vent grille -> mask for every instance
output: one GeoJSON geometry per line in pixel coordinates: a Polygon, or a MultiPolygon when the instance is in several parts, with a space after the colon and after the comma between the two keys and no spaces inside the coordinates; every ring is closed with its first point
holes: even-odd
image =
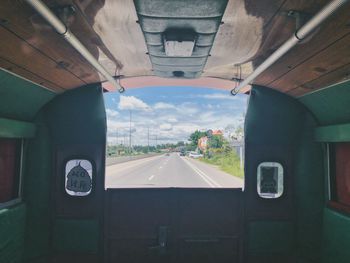
{"type": "Polygon", "coordinates": [[[161,77],[174,78],[195,78],[200,77],[206,63],[227,4],[227,0],[180,0],[176,1],[168,0],[136,0],[134,1],[140,25],[143,32],[148,49],[149,56],[152,63],[154,74],[161,77]]]}

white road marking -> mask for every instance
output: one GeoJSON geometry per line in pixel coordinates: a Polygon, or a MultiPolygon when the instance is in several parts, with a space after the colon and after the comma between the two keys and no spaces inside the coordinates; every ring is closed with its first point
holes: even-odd
{"type": "Polygon", "coordinates": [[[164,167],[160,166],[159,169],[162,169],[164,167]]]}
{"type": "Polygon", "coordinates": [[[148,179],[148,180],[152,180],[155,176],[156,175],[151,175],[148,179]]]}
{"type": "Polygon", "coordinates": [[[207,175],[197,167],[184,158],[182,159],[200,176],[209,186],[213,188],[218,187],[223,187],[218,183],[207,175]]]}

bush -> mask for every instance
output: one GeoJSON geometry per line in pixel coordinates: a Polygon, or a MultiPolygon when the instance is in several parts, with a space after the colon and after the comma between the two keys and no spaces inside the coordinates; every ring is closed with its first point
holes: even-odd
{"type": "Polygon", "coordinates": [[[240,164],[240,160],[238,156],[235,151],[231,149],[229,150],[216,149],[209,152],[211,153],[209,154],[210,158],[207,156],[203,158],[201,158],[201,161],[211,164],[216,165],[222,170],[234,176],[242,178],[244,177],[244,172],[243,167],[241,170],[240,164]]]}

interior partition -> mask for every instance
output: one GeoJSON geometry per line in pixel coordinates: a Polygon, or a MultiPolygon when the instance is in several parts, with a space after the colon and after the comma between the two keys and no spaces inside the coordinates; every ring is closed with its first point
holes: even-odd
{"type": "Polygon", "coordinates": [[[51,177],[50,197],[51,217],[51,236],[50,241],[52,262],[75,262],[79,261],[90,262],[103,262],[102,235],[102,229],[104,189],[105,152],[106,130],[106,118],[103,97],[103,91],[100,85],[89,85],[65,93],[59,96],[46,106],[45,115],[51,138],[53,165],[51,177]]]}
{"type": "Polygon", "coordinates": [[[128,263],[147,262],[151,263],[158,262],[201,262],[236,263],[241,262],[242,248],[241,240],[242,234],[242,189],[208,189],[155,188],[139,189],[108,189],[106,197],[105,226],[105,262],[113,262],[128,263]]]}
{"type": "MultiPolygon", "coordinates": [[[[245,203],[244,207],[246,228],[245,243],[245,262],[295,262],[300,259],[306,262],[319,262],[321,248],[322,212],[324,196],[323,152],[322,147],[313,140],[313,134],[316,123],[312,116],[304,106],[295,99],[271,89],[255,86],[251,92],[246,119],[245,132],[246,153],[245,162],[246,187],[244,195],[245,203]],[[259,195],[257,190],[259,186],[258,177],[258,166],[264,163],[278,163],[283,169],[283,193],[276,197],[259,195]]],[[[275,184],[274,180],[270,181],[275,184]]]]}

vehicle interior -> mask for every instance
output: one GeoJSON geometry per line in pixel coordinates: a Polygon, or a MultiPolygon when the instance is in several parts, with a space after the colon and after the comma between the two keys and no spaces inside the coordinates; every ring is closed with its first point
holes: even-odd
{"type": "Polygon", "coordinates": [[[0,4],[0,263],[79,262],[90,263],[105,262],[132,263],[136,262],[265,263],[291,262],[316,263],[350,263],[350,5],[348,0],[80,0],[2,0],[0,4]],[[122,92],[149,87],[164,89],[175,86],[203,87],[226,91],[228,97],[246,93],[249,99],[244,128],[245,138],[244,188],[105,188],[106,116],[103,93],[122,92]],[[83,178],[89,172],[89,188],[80,180],[81,195],[67,195],[67,164],[74,159],[89,161],[89,171],[81,169],[82,161],[75,166],[83,178]]]}

